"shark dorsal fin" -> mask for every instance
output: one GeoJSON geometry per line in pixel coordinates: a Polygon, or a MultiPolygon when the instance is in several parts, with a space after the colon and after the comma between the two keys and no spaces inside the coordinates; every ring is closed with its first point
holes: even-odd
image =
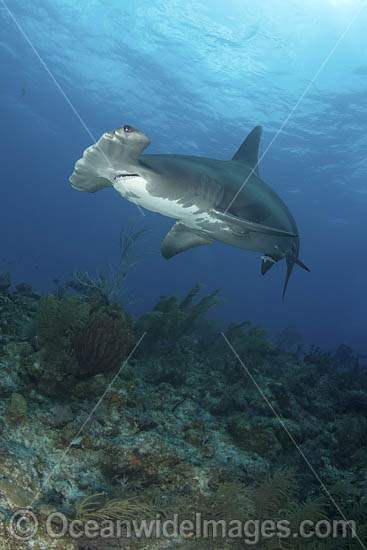
{"type": "Polygon", "coordinates": [[[244,141],[231,160],[240,161],[246,163],[253,169],[256,165],[255,173],[258,174],[258,170],[257,166],[258,160],[258,153],[260,140],[262,132],[262,126],[256,126],[249,134],[244,141]]]}

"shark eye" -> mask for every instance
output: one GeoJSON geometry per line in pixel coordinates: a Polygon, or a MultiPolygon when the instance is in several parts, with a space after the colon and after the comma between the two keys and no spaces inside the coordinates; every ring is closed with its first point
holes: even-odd
{"type": "Polygon", "coordinates": [[[126,132],[132,132],[133,130],[133,129],[130,125],[126,125],[123,128],[125,133],[126,132]]]}

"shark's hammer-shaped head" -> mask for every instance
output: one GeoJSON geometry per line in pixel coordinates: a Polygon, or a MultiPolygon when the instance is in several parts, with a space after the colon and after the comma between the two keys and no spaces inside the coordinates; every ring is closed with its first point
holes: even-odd
{"type": "Polygon", "coordinates": [[[138,160],[141,154],[150,143],[148,136],[143,132],[130,125],[125,125],[117,129],[104,133],[100,139],[94,144],[85,150],[82,158],[77,161],[70,182],[73,188],[82,191],[94,192],[105,187],[113,186],[114,178],[121,173],[128,175],[136,175],[136,169],[139,165],[138,160]]]}

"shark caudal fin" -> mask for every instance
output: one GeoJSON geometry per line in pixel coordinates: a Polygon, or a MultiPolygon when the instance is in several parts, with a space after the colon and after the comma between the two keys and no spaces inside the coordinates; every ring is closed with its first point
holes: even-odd
{"type": "MultiPolygon", "coordinates": [[[[290,277],[293,270],[294,265],[296,264],[310,273],[310,269],[304,264],[295,256],[290,253],[285,255],[287,266],[287,272],[282,294],[282,298],[284,299],[290,277]]],[[[262,275],[266,274],[272,266],[284,257],[283,255],[262,255],[261,272],[262,275]]]]}
{"type": "Polygon", "coordinates": [[[296,264],[298,265],[305,270],[309,272],[310,272],[310,269],[297,258],[294,256],[290,254],[289,253],[286,257],[287,269],[286,277],[284,285],[282,294],[282,298],[284,299],[289,279],[293,270],[294,265],[296,264]]]}

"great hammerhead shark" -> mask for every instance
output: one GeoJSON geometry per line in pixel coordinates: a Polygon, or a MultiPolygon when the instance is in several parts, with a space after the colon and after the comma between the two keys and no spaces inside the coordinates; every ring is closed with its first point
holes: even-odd
{"type": "Polygon", "coordinates": [[[70,181],[73,188],[82,191],[94,192],[105,187],[113,187],[126,199],[142,207],[177,220],[163,241],[161,248],[162,256],[167,259],[190,248],[219,241],[240,248],[263,253],[260,273],[264,274],[276,263],[284,257],[288,266],[283,292],[284,296],[294,264],[310,271],[298,258],[299,248],[299,238],[295,220],[282,200],[260,177],[258,171],[258,151],[262,128],[256,125],[232,158],[226,161],[187,155],[141,155],[151,142],[145,133],[129,125],[125,125],[120,128],[104,133],[98,141],[84,151],[83,157],[76,162],[70,181]]]}

